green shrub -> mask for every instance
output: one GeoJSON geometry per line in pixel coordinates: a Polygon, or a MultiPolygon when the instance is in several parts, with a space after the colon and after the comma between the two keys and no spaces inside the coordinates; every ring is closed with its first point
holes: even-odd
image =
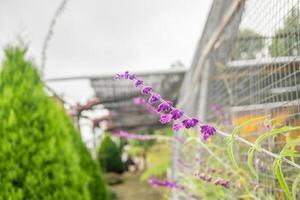
{"type": "Polygon", "coordinates": [[[111,137],[107,135],[102,139],[100,147],[98,151],[98,160],[102,169],[106,172],[112,172],[121,173],[124,171],[124,167],[122,162],[121,159],[121,154],[120,150],[116,144],[111,138],[111,137]]]}
{"type": "Polygon", "coordinates": [[[0,80],[0,188],[0,199],[14,200],[21,199],[39,200],[41,199],[74,200],[78,199],[89,200],[97,189],[92,187],[101,187],[98,194],[104,196],[93,199],[106,199],[107,195],[102,180],[94,177],[100,177],[99,171],[87,151],[84,147],[75,129],[61,107],[45,94],[43,85],[33,64],[24,58],[26,51],[25,49],[9,47],[5,51],[5,58],[1,67],[0,80]]]}
{"type": "Polygon", "coordinates": [[[82,141],[78,132],[69,118],[65,115],[65,123],[69,126],[67,127],[71,129],[68,131],[73,137],[73,142],[78,153],[80,157],[80,164],[81,168],[85,171],[90,178],[90,181],[88,186],[90,192],[91,200],[106,200],[110,199],[109,196],[110,195],[106,187],[104,182],[100,171],[100,167],[97,162],[93,160],[90,153],[83,142],[82,141]]]}

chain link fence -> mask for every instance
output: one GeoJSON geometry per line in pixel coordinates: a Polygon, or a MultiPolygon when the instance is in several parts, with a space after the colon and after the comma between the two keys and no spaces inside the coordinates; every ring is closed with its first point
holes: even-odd
{"type": "MultiPolygon", "coordinates": [[[[300,35],[300,0],[248,0],[244,1],[228,0],[214,0],[203,32],[196,51],[192,65],[183,82],[179,104],[190,115],[198,116],[202,121],[214,124],[220,129],[228,133],[235,127],[255,118],[260,118],[256,122],[240,130],[239,136],[253,143],[259,136],[265,132],[269,122],[272,121],[272,125],[279,127],[286,125],[299,126],[300,122],[300,35]]],[[[206,144],[200,147],[196,145],[182,145],[178,141],[174,144],[173,159],[173,178],[179,180],[185,175],[189,175],[200,169],[207,173],[212,167],[212,162],[223,162],[223,164],[214,164],[214,167],[223,169],[231,163],[222,156],[222,152],[226,152],[226,142],[222,136],[217,135],[212,144],[206,144]],[[179,163],[185,163],[186,167],[179,163]]],[[[274,158],[263,153],[256,153],[254,157],[254,167],[259,176],[253,179],[251,192],[264,194],[265,199],[285,199],[283,192],[272,170],[274,158]]],[[[265,141],[262,146],[277,155],[288,140],[299,137],[299,130],[265,141]]],[[[236,140],[234,147],[235,155],[241,166],[247,168],[247,153],[249,148],[236,140]]],[[[289,188],[293,187],[292,182],[300,170],[286,163],[282,167],[289,188]]],[[[225,194],[226,199],[238,199],[239,191],[235,194],[225,194]]],[[[186,199],[174,193],[172,199],[186,199]]],[[[299,145],[294,150],[300,151],[299,145]]],[[[298,159],[293,162],[300,164],[298,159]]],[[[185,133],[175,133],[179,136],[185,133]]],[[[236,179],[235,185],[239,183],[236,179]]]]}

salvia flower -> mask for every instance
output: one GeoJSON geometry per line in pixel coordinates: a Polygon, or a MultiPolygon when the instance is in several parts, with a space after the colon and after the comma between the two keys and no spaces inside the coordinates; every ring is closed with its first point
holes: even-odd
{"type": "Polygon", "coordinates": [[[113,132],[112,135],[116,137],[130,139],[138,140],[142,141],[149,140],[155,140],[158,138],[154,135],[142,135],[130,133],[126,133],[128,132],[121,130],[117,132],[113,132]]]}
{"type": "Polygon", "coordinates": [[[162,116],[161,114],[160,123],[163,124],[170,122],[172,119],[172,115],[170,114],[163,114],[162,116]]]}
{"type": "Polygon", "coordinates": [[[206,175],[203,173],[202,173],[198,175],[200,179],[205,180],[206,179],[206,175]]]}
{"type": "Polygon", "coordinates": [[[219,113],[224,112],[222,110],[222,106],[218,104],[212,104],[211,106],[211,110],[214,112],[219,113]]]}
{"type": "Polygon", "coordinates": [[[161,114],[157,112],[156,108],[151,105],[149,105],[145,99],[141,97],[135,97],[133,100],[134,104],[140,105],[142,106],[151,113],[158,115],[159,115],[161,114]]]}
{"type": "MultiPolygon", "coordinates": [[[[161,98],[159,94],[154,94],[152,90],[152,87],[148,86],[144,86],[144,81],[137,78],[135,74],[130,74],[127,70],[125,73],[121,74],[116,74],[115,79],[122,79],[133,80],[134,82],[135,87],[143,86],[140,92],[144,95],[150,94],[151,96],[149,100],[149,103],[151,107],[152,108],[152,105],[157,102],[161,102],[154,113],[157,114],[164,112],[165,113],[170,113],[170,115],[162,115],[160,119],[161,123],[165,123],[170,122],[170,121],[180,119],[183,115],[185,119],[181,121],[181,125],[179,124],[174,124],[172,128],[176,131],[183,127],[187,128],[191,128],[194,127],[199,124],[199,120],[195,118],[190,118],[184,115],[184,113],[180,110],[173,107],[173,103],[169,101],[165,101],[165,100],[161,98]]],[[[203,125],[202,127],[201,125],[201,131],[203,135],[203,139],[206,140],[216,132],[215,128],[211,126],[207,125],[203,125]]],[[[216,106],[215,110],[220,110],[219,106],[216,106]]],[[[152,111],[152,109],[148,110],[152,111]]]]}
{"type": "Polygon", "coordinates": [[[188,129],[196,126],[199,121],[198,119],[194,118],[190,118],[182,120],[182,125],[183,123],[184,127],[188,129]]]}
{"type": "Polygon", "coordinates": [[[149,101],[149,105],[150,103],[151,105],[159,101],[161,97],[160,96],[159,94],[153,93],[149,99],[148,103],[149,101]]]}
{"type": "Polygon", "coordinates": [[[206,177],[206,181],[209,182],[212,180],[212,176],[208,175],[206,177]]]}
{"type": "Polygon", "coordinates": [[[159,135],[142,135],[134,133],[129,133],[123,130],[118,130],[120,131],[116,131],[112,132],[112,135],[116,137],[123,138],[130,140],[132,140],[147,141],[152,140],[158,140],[171,141],[172,139],[171,137],[159,135]]]}
{"type": "Polygon", "coordinates": [[[134,84],[136,88],[137,87],[138,87],[144,83],[144,81],[137,79],[136,80],[134,84]]]}
{"type": "Polygon", "coordinates": [[[116,74],[114,78],[117,79],[122,79],[123,78],[122,74],[116,74]]]}
{"type": "Polygon", "coordinates": [[[272,124],[270,120],[265,120],[264,123],[264,125],[267,131],[270,132],[271,131],[273,127],[272,128],[272,124]]]}
{"type": "Polygon", "coordinates": [[[142,104],[146,103],[144,98],[140,97],[135,97],[133,100],[134,104],[140,105],[144,105],[142,104]]]}
{"type": "Polygon", "coordinates": [[[205,173],[202,173],[198,174],[200,173],[195,173],[195,176],[197,176],[202,180],[207,182],[211,182],[212,178],[212,176],[204,174],[205,173]]]}
{"type": "Polygon", "coordinates": [[[130,75],[128,71],[125,71],[124,76],[125,79],[128,79],[130,75]]]}
{"type": "Polygon", "coordinates": [[[225,180],[221,178],[218,178],[215,182],[214,184],[217,185],[223,186],[225,188],[229,188],[229,181],[225,180]]]}
{"type": "Polygon", "coordinates": [[[162,187],[173,188],[177,188],[177,183],[175,181],[165,180],[159,180],[156,178],[152,176],[152,177],[149,178],[149,183],[154,187],[162,187]]]}
{"type": "Polygon", "coordinates": [[[136,79],[136,76],[133,74],[131,74],[127,71],[126,71],[122,74],[117,74],[115,75],[115,79],[123,79],[132,80],[136,79]]]}
{"type": "Polygon", "coordinates": [[[134,80],[135,79],[135,75],[134,74],[130,74],[128,77],[129,80],[134,80]]]}
{"type": "Polygon", "coordinates": [[[167,112],[170,112],[172,108],[172,102],[168,101],[164,101],[160,104],[159,105],[157,109],[158,112],[165,112],[163,111],[167,112]]]}
{"type": "Polygon", "coordinates": [[[145,86],[144,88],[143,86],[142,92],[141,90],[142,94],[150,94],[151,90],[152,92],[152,87],[150,86],[145,86]]]}
{"type": "Polygon", "coordinates": [[[172,115],[172,119],[175,120],[176,120],[182,117],[183,115],[183,111],[182,111],[178,109],[175,109],[171,111],[170,114],[172,115]]]}
{"type": "Polygon", "coordinates": [[[178,131],[182,128],[183,128],[183,125],[180,123],[175,123],[177,124],[173,124],[173,130],[177,132],[178,131]]]}
{"type": "MultiPolygon", "coordinates": [[[[152,186],[153,187],[164,187],[172,189],[175,189],[184,192],[188,192],[185,186],[179,184],[175,181],[169,180],[159,180],[155,177],[151,176],[148,181],[152,186]]],[[[200,200],[202,199],[198,196],[194,194],[189,193],[188,195],[191,199],[200,200]]]]}
{"type": "Polygon", "coordinates": [[[201,128],[201,130],[200,130],[203,136],[203,139],[206,140],[211,136],[215,134],[216,130],[215,128],[209,125],[202,125],[201,128]]]}

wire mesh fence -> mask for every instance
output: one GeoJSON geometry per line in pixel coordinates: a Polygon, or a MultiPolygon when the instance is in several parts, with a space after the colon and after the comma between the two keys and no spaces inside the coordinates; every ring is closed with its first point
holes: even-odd
{"type": "MultiPolygon", "coordinates": [[[[273,127],[281,127],[287,125],[296,126],[300,125],[300,48],[300,0],[272,0],[220,1],[214,0],[203,34],[198,46],[191,69],[185,78],[181,94],[179,105],[192,114],[200,116],[201,120],[212,123],[229,134],[235,127],[255,118],[260,118],[256,122],[240,129],[239,136],[252,143],[261,135],[267,131],[270,121],[273,127]],[[208,28],[209,24],[213,28],[208,28]]],[[[225,138],[221,136],[213,141],[214,145],[210,144],[197,148],[196,144],[189,146],[187,152],[178,142],[174,145],[173,166],[173,178],[180,179],[182,175],[191,174],[197,169],[202,169],[207,173],[212,167],[210,162],[211,157],[216,157],[215,161],[222,160],[215,167],[224,169],[230,162],[226,159],[225,138]],[[187,163],[188,167],[184,167],[181,163],[187,163]]],[[[253,164],[258,175],[253,180],[251,191],[255,193],[263,193],[264,199],[282,199],[286,198],[272,169],[273,167],[274,157],[261,152],[255,154],[253,164]]],[[[287,141],[294,139],[300,136],[300,131],[292,131],[287,134],[266,140],[261,146],[267,150],[277,155],[287,141]]],[[[236,140],[234,147],[235,156],[242,168],[246,168],[249,147],[236,140]]],[[[283,163],[282,168],[289,189],[300,170],[287,163],[283,163]]],[[[223,199],[238,199],[238,197],[228,193],[223,199]]],[[[300,163],[298,159],[292,161],[299,165],[300,163]]],[[[295,146],[296,151],[300,151],[299,146],[295,146]]],[[[174,195],[175,199],[180,197],[174,195]]]]}

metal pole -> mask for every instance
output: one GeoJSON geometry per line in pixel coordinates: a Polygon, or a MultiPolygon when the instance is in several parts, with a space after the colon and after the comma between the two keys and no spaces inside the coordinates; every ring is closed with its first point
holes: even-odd
{"type": "Polygon", "coordinates": [[[206,115],[207,96],[208,90],[209,77],[210,71],[210,62],[208,58],[205,63],[203,67],[203,72],[200,87],[200,92],[199,103],[198,114],[199,118],[203,121],[206,121],[205,117],[206,115]]]}

